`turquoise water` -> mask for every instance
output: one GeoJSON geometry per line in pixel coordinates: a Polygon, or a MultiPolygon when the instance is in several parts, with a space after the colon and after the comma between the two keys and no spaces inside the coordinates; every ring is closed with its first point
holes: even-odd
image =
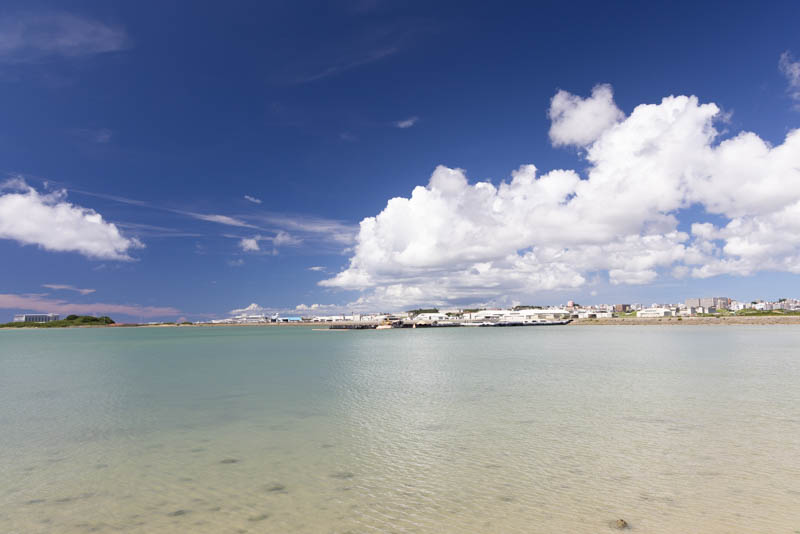
{"type": "Polygon", "coordinates": [[[612,532],[610,521],[624,517],[636,531],[658,533],[797,533],[800,520],[800,328],[793,326],[705,326],[635,327],[572,326],[506,329],[443,329],[334,332],[295,327],[93,329],[0,331],[0,533],[142,532],[500,532],[581,533],[612,532]]]}

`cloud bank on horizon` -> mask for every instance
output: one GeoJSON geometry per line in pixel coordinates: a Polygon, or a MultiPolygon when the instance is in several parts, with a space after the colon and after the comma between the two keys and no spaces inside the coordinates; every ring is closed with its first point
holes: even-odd
{"type": "Polygon", "coordinates": [[[543,291],[579,288],[597,276],[605,276],[611,284],[649,284],[663,277],[709,277],[722,274],[750,275],[760,271],[800,272],[800,130],[790,130],[782,144],[774,147],[754,133],[746,131],[722,141],[714,122],[725,119],[718,106],[691,96],[667,96],[658,104],[639,104],[628,117],[615,105],[610,85],[598,85],[587,99],[559,90],[550,102],[550,139],[554,146],[576,147],[589,166],[584,176],[573,170],[556,169],[540,176],[535,165],[524,165],[512,172],[510,180],[495,185],[487,181],[470,184],[464,170],[438,166],[425,186],[416,187],[409,198],[392,198],[378,215],[363,219],[348,267],[319,285],[362,292],[355,304],[366,307],[510,299],[543,291]],[[701,220],[684,229],[681,223],[688,209],[699,211],[701,220]]]}
{"type": "Polygon", "coordinates": [[[107,315],[120,314],[133,317],[150,318],[169,316],[175,316],[181,313],[177,308],[162,306],[145,306],[133,304],[123,304],[96,302],[92,303],[75,303],[56,298],[51,298],[44,295],[36,294],[32,295],[0,294],[0,309],[25,310],[47,310],[52,313],[67,314],[78,314],[107,315]]]}

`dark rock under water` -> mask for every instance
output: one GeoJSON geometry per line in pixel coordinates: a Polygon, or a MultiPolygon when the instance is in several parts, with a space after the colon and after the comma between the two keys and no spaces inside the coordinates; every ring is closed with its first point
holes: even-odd
{"type": "Polygon", "coordinates": [[[167,514],[169,517],[177,517],[185,515],[189,513],[190,511],[188,510],[181,509],[174,511],[167,514]]]}

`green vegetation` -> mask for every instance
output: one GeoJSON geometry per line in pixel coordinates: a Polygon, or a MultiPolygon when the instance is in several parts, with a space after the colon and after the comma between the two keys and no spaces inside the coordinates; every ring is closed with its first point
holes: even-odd
{"type": "Polygon", "coordinates": [[[432,308],[426,309],[419,308],[421,309],[409,310],[408,309],[408,313],[412,315],[417,315],[423,313],[437,313],[440,311],[436,308],[432,308]]]}
{"type": "Polygon", "coordinates": [[[739,311],[734,314],[740,316],[779,316],[796,315],[800,315],[800,311],[778,310],[765,311],[765,310],[744,309],[739,311]]]}
{"type": "Polygon", "coordinates": [[[754,317],[769,316],[796,316],[800,315],[800,311],[784,310],[766,310],[745,309],[734,312],[727,310],[719,310],[715,313],[707,314],[697,314],[698,317],[714,318],[727,317],[735,317],[750,316],[754,317]]]}
{"type": "Polygon", "coordinates": [[[720,309],[713,313],[700,313],[696,314],[697,317],[716,318],[727,316],[736,315],[728,310],[720,309]]]}
{"type": "Polygon", "coordinates": [[[516,311],[531,309],[542,309],[542,307],[541,306],[527,305],[520,305],[512,307],[515,312],[516,311]]]}
{"type": "Polygon", "coordinates": [[[13,322],[0,324],[0,328],[58,328],[84,326],[102,326],[115,324],[114,320],[107,316],[96,317],[92,316],[88,316],[69,315],[64,320],[52,321],[43,323],[25,322],[13,322]]]}

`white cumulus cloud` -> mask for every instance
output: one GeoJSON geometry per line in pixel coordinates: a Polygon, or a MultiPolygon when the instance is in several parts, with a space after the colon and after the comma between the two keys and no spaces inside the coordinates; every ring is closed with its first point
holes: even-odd
{"type": "Polygon", "coordinates": [[[549,134],[554,146],[569,145],[585,146],[597,139],[603,132],[616,122],[624,118],[624,114],[615,104],[613,100],[613,92],[610,85],[595,85],[591,97],[585,99],[562,90],[558,91],[552,99],[549,111],[549,117],[552,122],[549,134]]]}
{"type": "Polygon", "coordinates": [[[249,238],[243,238],[239,241],[239,245],[242,250],[246,252],[255,252],[260,250],[259,240],[263,238],[259,235],[249,238]]]}
{"type": "Polygon", "coordinates": [[[553,143],[582,145],[588,168],[584,176],[573,170],[554,170],[540,175],[534,165],[524,165],[512,173],[510,179],[497,185],[487,182],[470,183],[463,170],[438,166],[425,186],[417,186],[408,198],[392,198],[378,215],[362,220],[349,266],[320,285],[363,292],[353,308],[514,298],[542,291],[578,288],[600,275],[613,284],[649,284],[664,275],[704,277],[722,274],[750,274],[764,270],[800,273],[800,130],[790,131],[783,143],[774,147],[750,131],[720,142],[714,123],[721,115],[718,107],[692,96],[670,96],[655,104],[640,104],[626,118],[613,103],[610,86],[597,86],[588,100],[560,91],[555,98],[553,143]],[[696,221],[689,233],[678,228],[690,207],[718,223],[696,221]],[[590,133],[581,134],[579,117],[589,117],[590,133]]]}
{"type": "Polygon", "coordinates": [[[302,240],[294,236],[283,230],[278,230],[274,236],[265,236],[258,234],[251,237],[243,238],[239,239],[239,247],[246,252],[257,252],[261,250],[260,243],[262,241],[272,242],[273,247],[272,254],[278,254],[277,248],[281,246],[295,246],[301,244],[302,240]]]}
{"type": "Polygon", "coordinates": [[[95,211],[66,202],[66,192],[62,190],[50,193],[42,194],[19,178],[15,178],[0,184],[0,238],[11,239],[25,245],[36,245],[48,251],[69,252],[78,252],[90,258],[116,260],[131,260],[130,251],[144,246],[138,239],[123,236],[115,225],[104,220],[102,216],[95,211]]]}

